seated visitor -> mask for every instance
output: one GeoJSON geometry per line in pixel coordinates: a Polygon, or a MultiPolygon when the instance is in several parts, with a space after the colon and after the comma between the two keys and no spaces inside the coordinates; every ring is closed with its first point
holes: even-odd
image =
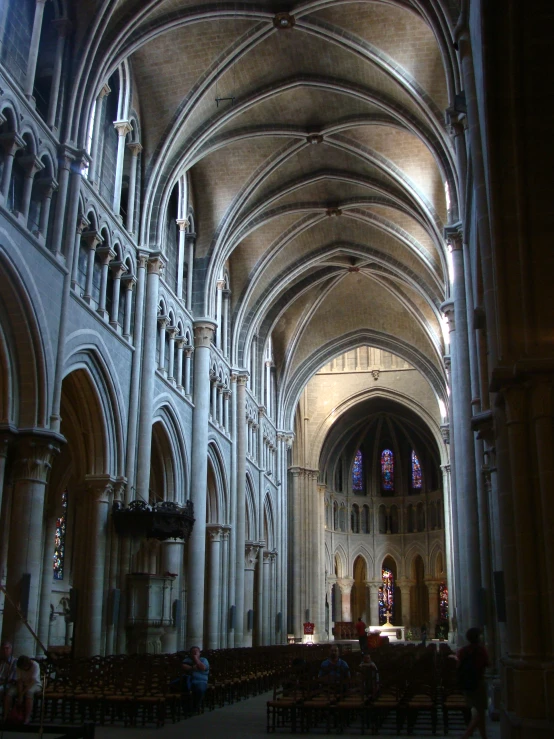
{"type": "Polygon", "coordinates": [[[323,661],[320,666],[319,677],[327,677],[333,681],[351,677],[350,676],[350,671],[347,663],[339,657],[339,650],[338,646],[334,645],[330,648],[329,658],[323,661]]]}
{"type": "Polygon", "coordinates": [[[34,696],[41,692],[42,688],[40,673],[40,669],[38,663],[27,656],[23,655],[18,658],[16,665],[16,681],[14,685],[9,686],[6,692],[4,706],[4,716],[7,717],[13,705],[13,699],[16,698],[18,705],[24,704],[24,709],[25,713],[24,720],[25,724],[29,724],[33,706],[34,696]]]}
{"type": "Polygon", "coordinates": [[[369,653],[365,653],[359,666],[360,672],[364,675],[364,679],[371,682],[369,693],[374,697],[376,697],[379,691],[379,674],[377,666],[369,653]]]}
{"type": "Polygon", "coordinates": [[[189,656],[183,660],[182,667],[186,674],[186,686],[192,695],[193,707],[194,711],[199,711],[208,685],[209,667],[208,660],[200,656],[201,652],[200,647],[194,646],[190,649],[189,656]]]}

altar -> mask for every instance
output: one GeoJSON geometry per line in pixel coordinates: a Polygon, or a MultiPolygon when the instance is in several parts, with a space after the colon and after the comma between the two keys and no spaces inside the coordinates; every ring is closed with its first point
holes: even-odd
{"type": "Polygon", "coordinates": [[[380,637],[388,637],[390,641],[405,641],[405,626],[396,626],[392,624],[390,620],[392,615],[389,611],[385,614],[386,620],[385,624],[377,626],[368,626],[368,645],[370,642],[370,638],[372,635],[376,635],[380,637]]]}

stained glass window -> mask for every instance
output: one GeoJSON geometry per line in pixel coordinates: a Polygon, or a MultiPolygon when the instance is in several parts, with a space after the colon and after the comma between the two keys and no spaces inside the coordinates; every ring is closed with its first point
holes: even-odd
{"type": "Polygon", "coordinates": [[[445,583],[441,583],[439,587],[439,613],[441,621],[448,621],[448,591],[447,587],[445,583]]]}
{"type": "Polygon", "coordinates": [[[422,485],[422,478],[421,467],[417,456],[412,449],[411,460],[412,472],[411,476],[412,486],[413,489],[421,489],[422,485]]]}
{"type": "Polygon", "coordinates": [[[386,622],[386,615],[389,611],[391,615],[390,622],[394,624],[394,579],[393,572],[388,568],[384,568],[382,571],[382,576],[383,584],[379,590],[379,624],[381,625],[386,622]]]}
{"type": "Polygon", "coordinates": [[[363,458],[362,453],[359,449],[356,453],[353,466],[352,477],[352,487],[353,491],[363,491],[363,458]]]}
{"type": "Polygon", "coordinates": [[[394,490],[394,457],[393,452],[389,449],[384,449],[381,455],[381,481],[382,489],[387,490],[394,490]]]}
{"type": "Polygon", "coordinates": [[[63,580],[64,573],[65,542],[67,515],[68,495],[67,490],[62,493],[62,515],[57,519],[55,537],[53,563],[53,575],[55,580],[63,580]]]}

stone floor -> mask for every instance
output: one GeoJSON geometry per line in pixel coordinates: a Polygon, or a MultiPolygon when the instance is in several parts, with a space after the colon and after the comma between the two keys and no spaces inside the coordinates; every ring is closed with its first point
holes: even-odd
{"type": "MultiPolygon", "coordinates": [[[[112,726],[96,727],[96,739],[153,739],[208,739],[215,737],[223,739],[259,739],[270,736],[266,732],[266,702],[272,694],[268,693],[199,715],[175,724],[168,723],[162,728],[148,727],[125,728],[121,726],[112,726]]],[[[500,724],[488,721],[487,728],[489,739],[500,739],[500,724]]],[[[457,739],[463,732],[460,728],[453,726],[446,739],[457,739]]],[[[385,725],[384,730],[380,735],[394,739],[397,735],[385,725]]],[[[417,726],[413,736],[433,736],[429,730],[421,731],[417,726]]],[[[289,732],[278,731],[275,736],[292,736],[289,732]]],[[[439,730],[434,739],[440,739],[446,737],[439,730]]],[[[407,738],[405,726],[401,739],[407,738]]],[[[355,732],[344,732],[352,735],[355,732]]],[[[361,736],[358,729],[356,735],[361,736]]]]}

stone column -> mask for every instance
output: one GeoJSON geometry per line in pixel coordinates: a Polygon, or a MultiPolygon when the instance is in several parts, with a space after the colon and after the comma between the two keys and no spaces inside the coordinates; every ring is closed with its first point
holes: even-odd
{"type": "Polygon", "coordinates": [[[368,586],[370,593],[370,626],[374,627],[379,626],[379,590],[382,585],[382,581],[370,581],[368,586]]]}
{"type": "MultiPolygon", "coordinates": [[[[131,383],[128,418],[128,429],[126,453],[126,469],[127,485],[125,499],[127,503],[136,496],[135,486],[136,474],[137,436],[142,365],[143,310],[145,294],[146,273],[148,256],[145,252],[138,252],[137,259],[137,291],[135,305],[134,343],[135,349],[132,360],[131,375],[131,383]]],[[[130,339],[130,301],[127,302],[124,332],[124,338],[130,339]]],[[[129,550],[126,546],[125,551],[126,562],[129,550]]]]}
{"type": "Polygon", "coordinates": [[[127,230],[130,234],[134,233],[135,202],[136,194],[136,182],[138,163],[138,156],[142,150],[141,144],[137,142],[127,143],[127,147],[131,153],[131,159],[129,175],[128,208],[126,223],[127,230]]]}
{"type": "Polygon", "coordinates": [[[185,380],[184,389],[186,397],[191,395],[191,359],[194,349],[194,348],[190,346],[186,346],[184,349],[185,355],[185,380]]]}
{"type": "Polygon", "coordinates": [[[230,432],[229,417],[229,409],[231,394],[230,388],[225,388],[223,392],[224,407],[223,414],[224,418],[223,422],[224,428],[228,436],[230,432]]]}
{"type": "MultiPolygon", "coordinates": [[[[148,502],[149,496],[149,488],[151,457],[152,429],[152,404],[154,388],[156,351],[156,334],[159,280],[165,264],[162,255],[158,253],[148,255],[147,274],[146,301],[144,319],[144,341],[142,361],[139,422],[138,433],[138,456],[136,480],[137,498],[148,502]]],[[[137,320],[140,320],[140,316],[137,296],[137,320]]]]}
{"type": "Polygon", "coordinates": [[[341,592],[341,620],[345,622],[352,622],[351,597],[351,591],[355,581],[351,578],[342,578],[337,581],[341,592]]]}
{"type": "Polygon", "coordinates": [[[46,178],[42,178],[35,184],[42,188],[42,199],[39,223],[37,237],[45,241],[47,236],[52,197],[54,191],[58,189],[58,184],[56,180],[50,176],[46,178]]]}
{"type": "Polygon", "coordinates": [[[187,233],[185,238],[187,247],[187,262],[188,266],[187,273],[186,300],[186,309],[190,312],[192,309],[192,299],[193,277],[194,255],[194,250],[196,237],[196,233],[187,233]]]}
{"type": "Polygon", "coordinates": [[[178,298],[183,299],[183,289],[184,267],[185,251],[186,233],[186,229],[188,226],[188,219],[177,219],[176,221],[179,231],[178,256],[177,265],[177,282],[176,293],[178,298]]]}
{"type": "Polygon", "coordinates": [[[221,626],[220,643],[220,648],[226,648],[228,645],[229,623],[228,615],[229,611],[229,586],[231,579],[231,574],[229,570],[229,546],[231,527],[230,525],[222,525],[222,532],[221,581],[222,582],[220,602],[220,622],[221,626]]]}
{"type": "Polygon", "coordinates": [[[228,358],[228,338],[229,316],[229,309],[231,293],[230,289],[225,289],[222,291],[223,303],[223,326],[222,347],[223,355],[228,358]]]}
{"type": "Polygon", "coordinates": [[[8,453],[9,442],[10,440],[8,435],[0,436],[0,515],[2,510],[3,493],[5,477],[5,473],[6,461],[8,453]]]}
{"type": "Polygon", "coordinates": [[[222,322],[222,293],[225,286],[225,280],[218,280],[216,284],[216,318],[218,326],[216,332],[216,344],[217,348],[221,350],[222,346],[223,320],[222,322]]]}
{"type": "Polygon", "coordinates": [[[101,276],[99,300],[97,311],[102,318],[107,321],[109,319],[109,315],[106,309],[107,286],[109,266],[111,260],[115,259],[116,252],[109,247],[105,247],[97,248],[96,253],[101,257],[101,276]]]}
{"type": "Polygon", "coordinates": [[[224,418],[223,405],[224,391],[225,387],[223,383],[217,383],[218,403],[218,422],[220,427],[224,428],[224,418]]]}
{"type": "Polygon", "coordinates": [[[44,168],[44,164],[34,155],[22,156],[19,160],[25,171],[25,175],[24,182],[21,205],[19,214],[24,223],[27,225],[31,198],[35,174],[44,168]]]}
{"type": "MultiPolygon", "coordinates": [[[[97,246],[103,242],[103,239],[97,231],[90,231],[82,234],[81,238],[86,242],[89,250],[87,257],[87,268],[85,288],[83,295],[83,299],[90,305],[93,301],[92,297],[93,285],[93,279],[95,256],[97,246]]],[[[75,256],[78,260],[78,255],[75,256]]]]}
{"type": "Polygon", "coordinates": [[[176,326],[170,326],[168,330],[167,330],[169,338],[169,352],[168,375],[168,380],[174,384],[175,384],[174,370],[175,362],[174,364],[175,356],[175,339],[178,330],[176,326]]]}
{"type": "Polygon", "coordinates": [[[85,476],[86,492],[88,499],[88,515],[86,525],[88,544],[89,560],[86,564],[86,569],[80,594],[78,617],[80,622],[76,626],[76,639],[75,646],[76,654],[80,656],[89,656],[103,654],[102,641],[105,621],[104,604],[104,584],[108,515],[111,495],[113,491],[113,479],[107,475],[91,476],[85,476]]]}
{"type": "Polygon", "coordinates": [[[165,337],[166,329],[168,322],[168,316],[164,315],[160,315],[157,320],[158,324],[159,340],[159,350],[158,369],[162,374],[162,375],[166,376],[165,363],[165,337]]]}
{"type": "MultiPolygon", "coordinates": [[[[13,483],[13,499],[16,503],[11,510],[11,531],[17,531],[19,535],[10,537],[9,545],[6,589],[15,603],[21,603],[26,595],[26,582],[29,584],[27,600],[28,604],[26,617],[30,626],[36,631],[38,626],[40,587],[40,575],[42,564],[43,518],[46,487],[53,457],[59,448],[57,438],[35,435],[23,436],[18,440],[15,451],[12,471],[13,483]]],[[[13,641],[14,653],[32,655],[37,653],[34,639],[11,607],[6,602],[3,627],[5,637],[13,641]]]]}
{"type": "Polygon", "coordinates": [[[115,179],[113,201],[112,207],[116,217],[120,212],[121,193],[122,185],[123,171],[125,148],[125,141],[127,134],[133,130],[129,121],[117,121],[113,123],[118,135],[118,142],[115,179]]]}
{"type": "MultiPolygon", "coordinates": [[[[56,208],[52,225],[51,244],[51,249],[59,259],[62,255],[63,239],[62,241],[64,218],[66,213],[69,178],[71,167],[74,157],[67,148],[61,147],[59,151],[58,160],[58,194],[56,204],[56,208]]],[[[74,260],[78,260],[78,253],[74,255],[74,260]]]]}
{"type": "MultiPolygon", "coordinates": [[[[44,646],[48,647],[49,632],[51,611],[50,606],[52,600],[53,570],[53,559],[55,539],[57,524],[57,512],[55,503],[52,502],[44,507],[44,527],[43,558],[41,583],[40,604],[40,610],[38,626],[38,635],[40,640],[44,646]]],[[[37,650],[41,653],[40,647],[37,646],[37,650]]]]}
{"type": "Polygon", "coordinates": [[[25,143],[24,139],[14,132],[0,134],[0,143],[4,149],[4,165],[2,174],[1,189],[1,194],[4,202],[7,202],[8,198],[14,159],[16,152],[21,148],[25,148],[25,143]]]}
{"type": "Polygon", "coordinates": [[[180,391],[184,390],[183,383],[183,360],[184,344],[185,340],[184,336],[177,336],[175,339],[177,354],[177,368],[175,377],[177,389],[180,391]]]}
{"type": "MultiPolygon", "coordinates": [[[[160,543],[160,557],[161,563],[160,572],[164,575],[171,575],[175,576],[175,582],[177,586],[177,593],[179,593],[179,588],[182,575],[182,570],[184,547],[184,542],[177,540],[167,540],[160,543]]],[[[181,646],[178,638],[181,624],[175,622],[170,628],[166,626],[162,638],[162,652],[171,654],[175,653],[181,646]]],[[[174,603],[171,603],[171,611],[173,616],[174,603]]]]}
{"type": "Polygon", "coordinates": [[[195,339],[194,405],[192,430],[191,480],[190,487],[196,521],[188,544],[187,595],[187,646],[202,645],[203,641],[206,525],[207,473],[207,462],[210,378],[209,373],[211,344],[215,327],[213,322],[208,319],[201,319],[194,323],[195,339]]]}
{"type": "Polygon", "coordinates": [[[75,241],[73,249],[73,256],[71,272],[71,289],[81,295],[81,288],[78,282],[78,271],[81,242],[83,240],[83,234],[87,232],[87,240],[94,232],[89,232],[90,222],[81,212],[78,217],[75,234],[75,241]]]}
{"type": "Polygon", "coordinates": [[[290,574],[292,581],[292,623],[294,636],[298,638],[303,635],[303,626],[302,601],[301,596],[303,580],[305,585],[305,580],[302,576],[302,566],[300,544],[302,525],[303,520],[301,516],[300,470],[297,466],[290,469],[292,476],[292,488],[289,499],[292,503],[289,518],[290,536],[289,540],[292,545],[290,574]]]}
{"type": "Polygon", "coordinates": [[[208,560],[208,625],[207,648],[216,649],[220,648],[220,613],[221,583],[221,539],[222,529],[219,524],[207,525],[207,539],[210,550],[208,560]]]}
{"type": "Polygon", "coordinates": [[[411,588],[413,584],[413,581],[407,578],[399,578],[395,584],[400,588],[401,594],[402,616],[402,625],[407,629],[411,624],[411,588]]]}
{"type": "Polygon", "coordinates": [[[265,394],[266,398],[266,402],[267,416],[271,417],[272,412],[271,401],[271,370],[272,362],[268,360],[265,364],[265,378],[266,392],[265,394]]]}
{"type": "Polygon", "coordinates": [[[46,0],[36,0],[34,19],[30,47],[27,58],[27,68],[24,88],[24,92],[27,97],[33,99],[33,93],[38,55],[42,26],[43,13],[46,0]]]}
{"type": "Polygon", "coordinates": [[[72,25],[67,18],[61,18],[52,22],[56,29],[58,34],[55,55],[48,110],[46,122],[51,129],[56,129],[56,116],[58,105],[61,76],[65,45],[65,41],[72,31],[72,25]]]}
{"type": "MultiPolygon", "coordinates": [[[[252,646],[253,642],[253,629],[248,627],[248,612],[254,610],[254,579],[255,571],[258,555],[259,545],[252,542],[246,542],[243,559],[242,566],[244,574],[244,609],[243,613],[244,617],[243,625],[242,646],[252,646]]],[[[255,622],[253,618],[252,624],[255,622]]]]}
{"type": "Polygon", "coordinates": [[[245,567],[244,563],[246,520],[246,418],[246,386],[249,376],[245,373],[237,374],[236,427],[235,441],[236,445],[236,564],[235,591],[235,647],[244,647],[245,611],[245,567]]]}
{"type": "Polygon", "coordinates": [[[104,98],[112,91],[106,83],[101,89],[96,100],[94,112],[94,118],[92,135],[93,135],[91,155],[91,161],[88,172],[88,180],[98,187],[100,178],[100,137],[100,131],[102,122],[104,102],[104,98]]]}
{"type": "Polygon", "coordinates": [[[426,581],[428,591],[429,603],[429,614],[430,634],[431,638],[435,631],[435,628],[439,620],[439,582],[426,581]]]}
{"type": "Polygon", "coordinates": [[[261,644],[266,645],[270,644],[270,620],[271,582],[270,578],[272,553],[265,549],[263,553],[263,565],[262,569],[263,587],[262,612],[262,633],[261,644]]]}
{"type": "MultiPolygon", "coordinates": [[[[137,280],[133,275],[127,274],[122,277],[122,281],[125,289],[125,314],[123,328],[123,338],[130,342],[131,339],[131,329],[132,307],[132,302],[133,290],[137,280]]],[[[141,318],[137,311],[136,321],[140,322],[141,318]]]]}
{"type": "Polygon", "coordinates": [[[119,309],[121,282],[121,277],[127,270],[127,268],[123,262],[119,261],[116,262],[112,261],[110,265],[112,272],[113,280],[112,303],[112,310],[110,318],[110,324],[114,329],[118,330],[119,309]]]}

